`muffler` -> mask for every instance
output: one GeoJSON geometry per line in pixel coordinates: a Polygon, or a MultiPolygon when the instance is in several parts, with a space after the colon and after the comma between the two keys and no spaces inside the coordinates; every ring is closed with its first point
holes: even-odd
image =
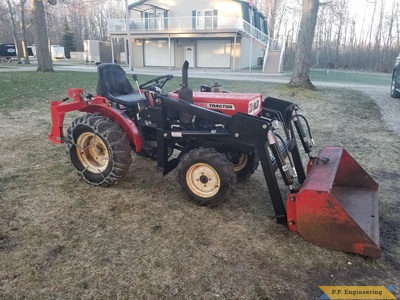
{"type": "Polygon", "coordinates": [[[379,186],[342,146],[327,146],[320,151],[317,157],[310,160],[308,167],[309,171],[306,179],[297,193],[290,194],[286,202],[288,226],[290,230],[297,232],[307,241],[319,246],[342,251],[354,253],[378,259],[381,255],[381,250],[379,246],[379,218],[377,194],[379,186]]]}

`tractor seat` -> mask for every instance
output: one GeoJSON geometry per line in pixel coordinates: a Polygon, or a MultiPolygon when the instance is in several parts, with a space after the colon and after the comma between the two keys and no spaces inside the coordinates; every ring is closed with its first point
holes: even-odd
{"type": "Polygon", "coordinates": [[[103,63],[98,66],[97,70],[98,74],[98,82],[96,91],[98,95],[105,97],[110,100],[122,105],[127,106],[136,106],[139,102],[147,103],[147,101],[140,93],[135,91],[130,83],[127,78],[125,72],[120,65],[112,63],[103,63]]]}

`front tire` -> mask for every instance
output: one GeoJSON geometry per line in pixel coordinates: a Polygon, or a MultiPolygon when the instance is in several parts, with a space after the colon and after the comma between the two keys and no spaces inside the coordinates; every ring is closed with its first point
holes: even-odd
{"type": "Polygon", "coordinates": [[[191,151],[183,156],[177,167],[177,174],[178,181],[182,188],[194,203],[201,206],[213,207],[218,206],[225,202],[234,189],[237,181],[237,177],[234,171],[232,163],[228,161],[225,155],[212,148],[199,148],[191,151]]]}
{"type": "Polygon", "coordinates": [[[392,76],[391,91],[391,97],[394,98],[400,98],[400,92],[396,89],[400,89],[400,83],[397,82],[397,74],[395,71],[392,76]]]}
{"type": "Polygon", "coordinates": [[[120,179],[124,177],[132,161],[131,152],[131,148],[127,137],[119,125],[112,120],[99,114],[86,114],[74,120],[71,126],[67,131],[68,135],[66,141],[68,153],[72,164],[78,173],[88,183],[94,185],[108,186],[117,183],[120,179]]]}

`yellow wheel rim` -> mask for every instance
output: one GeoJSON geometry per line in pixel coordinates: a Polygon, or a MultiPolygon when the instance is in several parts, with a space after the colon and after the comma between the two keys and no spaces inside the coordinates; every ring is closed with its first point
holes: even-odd
{"type": "Polygon", "coordinates": [[[243,169],[246,165],[248,161],[248,155],[242,153],[239,158],[239,159],[238,163],[234,165],[234,171],[237,172],[243,169]]]}
{"type": "Polygon", "coordinates": [[[105,144],[101,138],[95,134],[90,132],[85,132],[78,137],[76,144],[76,149],[78,158],[85,169],[93,173],[100,173],[104,171],[107,167],[109,162],[109,153],[105,144]]]}
{"type": "Polygon", "coordinates": [[[206,164],[202,163],[196,163],[189,168],[186,174],[186,182],[190,190],[196,195],[203,198],[209,198],[215,196],[218,192],[220,188],[221,182],[220,178],[216,170],[210,166],[206,164]]]}

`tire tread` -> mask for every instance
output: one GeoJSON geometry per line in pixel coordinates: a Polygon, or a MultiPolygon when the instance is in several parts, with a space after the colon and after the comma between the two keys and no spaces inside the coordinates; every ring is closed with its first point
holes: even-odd
{"type": "Polygon", "coordinates": [[[226,155],[217,151],[213,148],[196,148],[183,156],[177,167],[177,179],[182,188],[194,203],[200,206],[213,207],[219,206],[223,204],[233,192],[237,181],[237,177],[233,169],[233,164],[227,159],[226,155]],[[189,166],[198,162],[202,162],[208,164],[218,171],[221,182],[221,189],[215,196],[208,198],[202,198],[191,192],[186,183],[186,172],[189,166]]]}
{"type": "Polygon", "coordinates": [[[67,151],[70,155],[71,159],[71,163],[80,176],[82,176],[87,183],[94,185],[107,186],[115,184],[126,175],[132,161],[131,148],[127,137],[125,133],[116,122],[98,113],[91,114],[86,114],[75,119],[67,130],[67,138],[64,140],[67,147],[67,151]],[[72,160],[71,151],[75,151],[74,131],[82,126],[87,127],[88,130],[92,130],[95,134],[101,137],[106,143],[108,147],[110,157],[112,158],[112,169],[106,174],[100,173],[103,178],[99,180],[94,178],[92,173],[86,170],[81,171],[77,168],[72,160]]]}

